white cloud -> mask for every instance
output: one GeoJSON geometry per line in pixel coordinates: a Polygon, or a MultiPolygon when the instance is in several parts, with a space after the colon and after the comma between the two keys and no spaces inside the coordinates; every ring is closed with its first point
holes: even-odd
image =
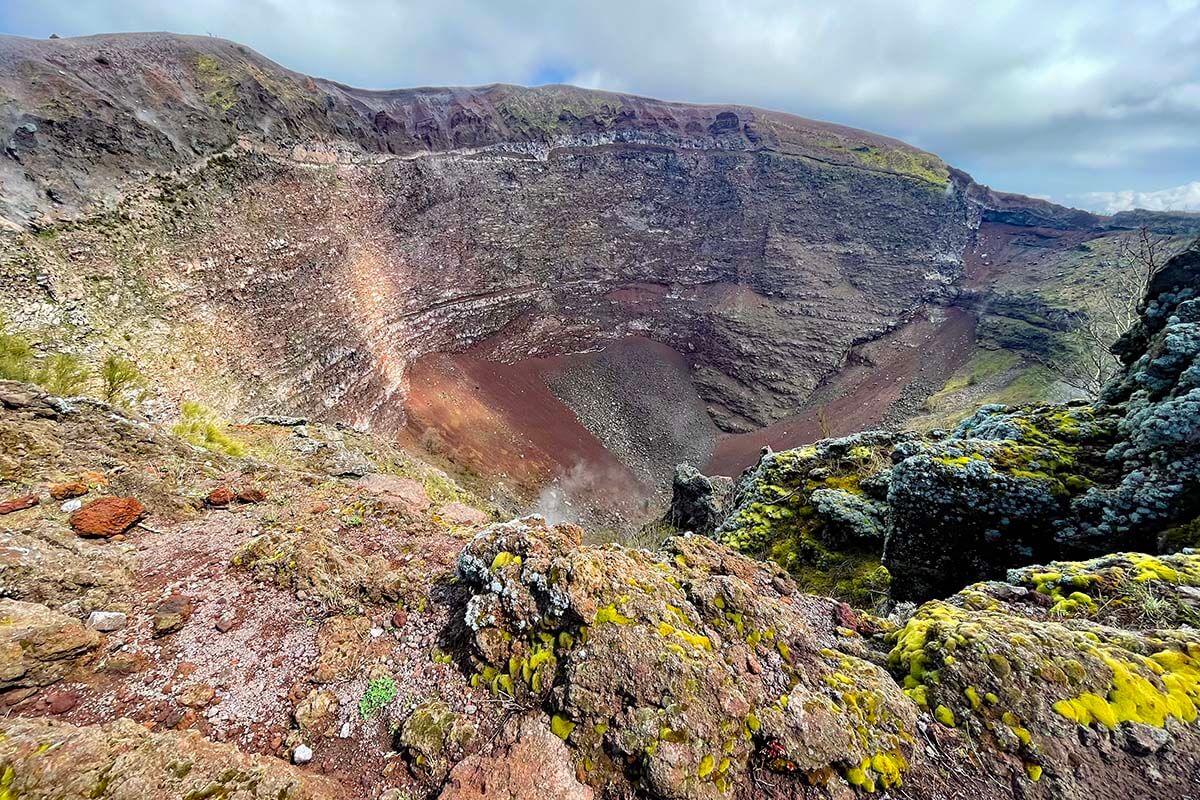
{"type": "Polygon", "coordinates": [[[1116,185],[1181,183],[1200,170],[1200,8],[1194,0],[1027,0],[938,0],[827,2],[816,0],[610,0],[602,3],[546,3],[539,0],[439,0],[212,0],[173,4],[159,0],[0,0],[0,30],[38,36],[125,30],[164,30],[217,35],[243,42],[293,69],[368,88],[501,82],[532,83],[549,68],[590,85],[677,100],[757,105],[862,127],[918,143],[1000,188],[1060,196],[1116,185]]]}
{"type": "Polygon", "coordinates": [[[1194,181],[1183,185],[1156,191],[1146,191],[1124,190],[1108,192],[1091,192],[1074,196],[1089,207],[1110,214],[1122,211],[1137,209],[1160,211],[1200,211],[1200,181],[1194,181]]]}

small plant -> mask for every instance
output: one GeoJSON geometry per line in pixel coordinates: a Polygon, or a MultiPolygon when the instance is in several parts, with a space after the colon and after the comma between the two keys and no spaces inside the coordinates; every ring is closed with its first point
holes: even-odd
{"type": "Polygon", "coordinates": [[[100,374],[103,385],[103,399],[110,404],[123,404],[126,392],[143,384],[144,380],[137,368],[132,362],[117,355],[111,354],[105,358],[100,367],[100,374]]]}
{"type": "Polygon", "coordinates": [[[71,396],[78,395],[88,382],[88,373],[79,357],[68,353],[57,353],[46,360],[38,371],[35,381],[52,394],[62,396],[71,396]]]}
{"type": "Polygon", "coordinates": [[[181,420],[173,426],[172,431],[178,437],[198,447],[232,456],[242,456],[246,451],[246,444],[226,433],[227,423],[217,417],[212,411],[201,404],[193,401],[187,401],[181,405],[181,420]]]}
{"type": "Polygon", "coordinates": [[[371,680],[366,691],[358,703],[358,709],[361,717],[365,720],[370,719],[390,703],[397,696],[397,688],[394,680],[389,676],[383,676],[371,680]]]}
{"type": "Polygon", "coordinates": [[[28,342],[21,336],[7,332],[7,320],[0,315],[0,379],[23,381],[27,382],[32,379],[33,373],[30,363],[32,355],[32,350],[28,342]]]}

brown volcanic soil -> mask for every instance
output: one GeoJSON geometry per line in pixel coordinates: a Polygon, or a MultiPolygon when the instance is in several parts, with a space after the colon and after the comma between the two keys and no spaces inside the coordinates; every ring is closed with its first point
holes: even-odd
{"type": "Polygon", "coordinates": [[[550,516],[573,516],[562,503],[639,517],[653,496],[668,491],[672,468],[681,461],[705,463],[718,433],[691,381],[686,357],[666,345],[640,337],[628,337],[595,351],[506,363],[488,360],[476,349],[467,354],[426,356],[418,361],[411,372],[407,407],[408,432],[427,446],[494,481],[510,480],[517,493],[529,499],[539,494],[539,510],[550,516]]]}
{"type": "Polygon", "coordinates": [[[564,366],[562,358],[528,359],[513,364],[490,361],[471,354],[431,354],[415,361],[409,376],[410,388],[407,404],[408,430],[433,449],[503,485],[530,500],[553,479],[570,479],[580,501],[605,508],[632,510],[650,491],[605,447],[547,387],[547,375],[564,366]]]}
{"type": "Polygon", "coordinates": [[[938,322],[922,315],[888,335],[857,350],[851,357],[852,363],[819,393],[831,398],[793,416],[751,433],[723,436],[719,442],[705,470],[710,474],[735,475],[757,461],[761,448],[787,449],[832,436],[839,436],[883,425],[902,415],[907,404],[916,403],[943,384],[968,358],[974,345],[975,318],[967,312],[950,307],[938,322]]]}
{"type": "Polygon", "coordinates": [[[711,421],[701,420],[703,406],[693,389],[688,397],[686,359],[669,347],[636,337],[617,342],[598,352],[500,363],[472,354],[434,354],[418,360],[411,371],[407,408],[410,433],[457,462],[501,482],[508,479],[517,492],[529,499],[555,478],[576,503],[637,513],[679,460],[706,461],[708,473],[733,475],[755,462],[763,445],[782,449],[901,420],[968,360],[974,344],[975,317],[961,309],[938,309],[924,313],[882,338],[855,348],[846,367],[816,394],[814,404],[798,414],[752,433],[718,436],[711,421]],[[657,441],[651,459],[646,442],[657,441]]]}
{"type": "MultiPolygon", "coordinates": [[[[1040,227],[1026,227],[1003,223],[983,222],[976,235],[975,244],[964,253],[963,287],[971,289],[985,289],[1007,273],[1025,274],[1065,251],[1103,234],[1097,231],[1081,230],[1064,230],[1040,227]]],[[[1050,276],[1043,276],[1043,282],[1051,282],[1050,276]]]]}

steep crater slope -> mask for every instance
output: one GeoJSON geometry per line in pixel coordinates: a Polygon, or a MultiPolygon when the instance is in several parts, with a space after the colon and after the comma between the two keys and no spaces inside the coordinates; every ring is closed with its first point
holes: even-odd
{"type": "MultiPolygon", "coordinates": [[[[950,432],[916,433],[875,430],[779,452],[764,452],[754,467],[745,471],[721,504],[717,487],[690,469],[678,469],[672,520],[682,528],[710,533],[729,546],[785,565],[808,590],[834,594],[868,608],[886,599],[923,600],[949,592],[965,580],[997,580],[1010,568],[1036,561],[1097,556],[1123,550],[1169,553],[1199,544],[1200,471],[1198,399],[1200,251],[1196,244],[1167,262],[1152,278],[1136,324],[1113,346],[1124,366],[1093,403],[1022,406],[985,405],[950,432]]],[[[1096,610],[1108,600],[1089,595],[1089,584],[1065,582],[1036,587],[1052,595],[1056,611],[1096,610]]]]}
{"type": "Polygon", "coordinates": [[[0,41],[3,180],[5,315],[44,352],[73,351],[88,359],[119,349],[163,386],[161,410],[193,397],[225,412],[295,411],[411,437],[525,496],[576,470],[611,494],[637,499],[653,487],[637,441],[645,429],[669,429],[676,407],[704,408],[712,421],[666,442],[664,461],[725,449],[727,472],[741,467],[756,444],[730,435],[798,435],[794,419],[809,402],[848,396],[863,410],[846,418],[870,425],[935,391],[968,356],[971,321],[928,305],[951,301],[981,218],[996,213],[1016,224],[1100,229],[1098,217],[986,191],[930,154],[873,134],[740,106],[692,106],[558,86],[527,89],[503,85],[368,92],[293,73],[240,46],[216,39],[140,34],[36,42],[8,37],[0,41]],[[621,349],[596,361],[580,355],[545,372],[541,360],[594,352],[625,339],[669,347],[658,369],[688,376],[648,418],[631,418],[618,372],[646,368],[645,358],[620,367],[621,349]],[[911,364],[913,343],[938,336],[949,343],[929,376],[911,364]],[[897,365],[890,392],[870,383],[872,356],[897,365]],[[520,411],[527,399],[541,410],[537,431],[520,411]],[[601,413],[592,400],[605,396],[622,412],[601,413]]]}

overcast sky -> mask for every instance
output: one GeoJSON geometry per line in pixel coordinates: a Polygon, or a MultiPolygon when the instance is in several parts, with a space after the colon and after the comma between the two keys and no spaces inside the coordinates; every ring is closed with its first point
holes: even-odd
{"type": "Polygon", "coordinates": [[[357,3],[323,0],[0,0],[0,32],[36,37],[144,30],[208,33],[242,42],[295,70],[367,88],[502,82],[529,84],[562,82],[678,100],[751,104],[870,129],[930,150],[995,188],[1042,196],[1072,205],[1110,212],[1128,207],[1200,209],[1200,0],[1023,0],[999,1],[805,0],[600,0],[593,2],[502,0],[361,0],[357,3]]]}

